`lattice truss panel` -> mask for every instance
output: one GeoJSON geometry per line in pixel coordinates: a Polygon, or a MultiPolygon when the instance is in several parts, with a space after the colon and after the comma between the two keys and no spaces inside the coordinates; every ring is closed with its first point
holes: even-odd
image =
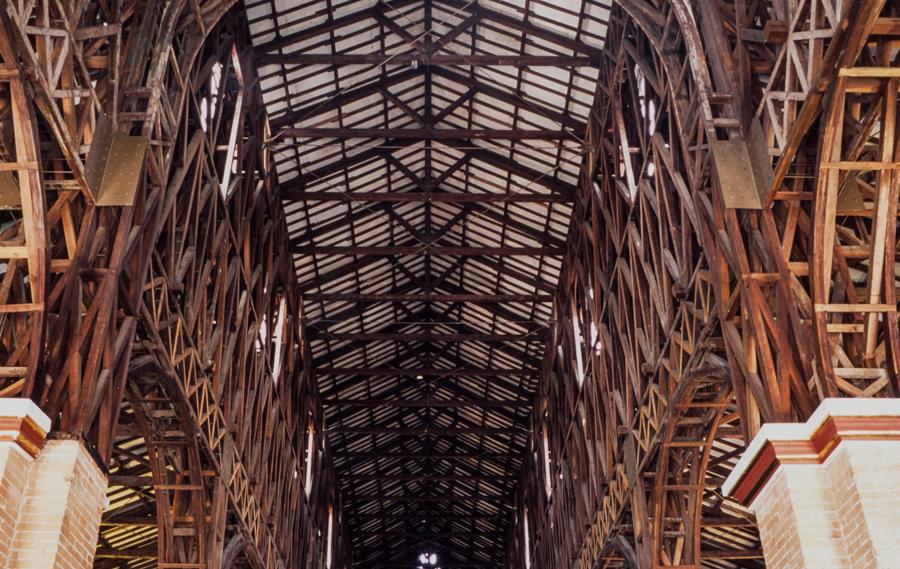
{"type": "Polygon", "coordinates": [[[896,261],[897,190],[898,6],[880,2],[727,3],[625,0],[613,10],[600,72],[600,95],[588,126],[588,140],[555,312],[559,327],[546,348],[537,407],[532,417],[533,455],[518,491],[516,517],[507,542],[507,567],[557,567],[579,558],[580,567],[760,567],[765,565],[751,514],[721,495],[722,482],[762,422],[805,420],[822,398],[898,396],[897,278],[900,268],[896,261]]]}
{"type": "Polygon", "coordinates": [[[350,567],[350,549],[339,518],[341,509],[328,446],[322,435],[323,414],[308,367],[309,355],[283,211],[274,196],[272,155],[262,148],[268,133],[244,18],[233,2],[216,0],[105,2],[4,2],[0,16],[0,193],[4,212],[0,232],[0,397],[31,396],[53,420],[54,436],[81,438],[109,475],[110,485],[95,562],[98,567],[218,568],[223,567],[350,567]]]}

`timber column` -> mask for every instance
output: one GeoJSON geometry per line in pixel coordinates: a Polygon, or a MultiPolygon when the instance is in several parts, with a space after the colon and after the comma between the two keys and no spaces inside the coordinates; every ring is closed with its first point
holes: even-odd
{"type": "Polygon", "coordinates": [[[107,483],[106,477],[79,440],[46,440],[52,421],[29,399],[0,398],[0,567],[12,569],[84,569],[92,567],[107,483]]]}
{"type": "Polygon", "coordinates": [[[848,568],[859,569],[900,567],[900,405],[900,399],[826,399],[805,424],[767,424],[762,427],[723,486],[725,492],[751,508],[756,514],[767,567],[777,569],[848,568]]]}

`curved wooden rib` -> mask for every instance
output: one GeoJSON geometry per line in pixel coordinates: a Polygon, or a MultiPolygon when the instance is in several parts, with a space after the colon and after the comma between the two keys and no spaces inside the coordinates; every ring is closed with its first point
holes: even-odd
{"type": "Polygon", "coordinates": [[[235,569],[242,566],[242,557],[246,557],[250,552],[251,545],[243,536],[235,535],[225,546],[222,563],[222,569],[235,569]]]}
{"type": "MultiPolygon", "coordinates": [[[[705,516],[703,507],[709,488],[707,484],[707,471],[725,414],[733,407],[733,396],[725,369],[720,368],[695,379],[686,379],[687,384],[681,396],[670,400],[671,411],[663,433],[650,502],[652,531],[648,545],[649,567],[675,567],[699,569],[702,558],[701,530],[705,516]]],[[[714,550],[721,555],[730,553],[725,547],[714,550]]]]}
{"type": "MultiPolygon", "coordinates": [[[[128,456],[127,441],[140,441],[133,423],[143,419],[145,433],[167,428],[178,440],[147,436],[158,494],[159,564],[219,567],[229,532],[238,532],[249,544],[243,557],[260,566],[323,566],[325,544],[317,537],[325,527],[328,503],[340,508],[327,445],[317,437],[317,463],[304,464],[307,418],[323,433],[322,413],[307,364],[297,289],[282,212],[273,193],[271,156],[260,148],[267,135],[258,86],[241,77],[254,75],[243,19],[226,15],[235,0],[142,0],[138,2],[37,2],[2,4],[0,19],[13,46],[12,60],[23,66],[39,116],[28,124],[28,132],[41,131],[43,179],[30,192],[48,200],[45,248],[37,239],[21,243],[45,251],[50,268],[24,288],[25,256],[0,284],[0,293],[19,303],[46,295],[47,343],[27,338],[42,331],[38,318],[26,310],[0,321],[1,364],[25,368],[25,361],[39,363],[26,381],[1,379],[0,388],[30,394],[54,421],[53,428],[83,438],[96,452],[102,465],[128,456]],[[86,160],[104,114],[117,134],[143,137],[148,141],[132,205],[99,206],[85,177],[86,160]],[[140,388],[133,409],[122,399],[128,387],[140,388]],[[273,332],[280,311],[288,315],[279,339],[273,332]],[[247,175],[229,180],[233,158],[247,175]],[[308,467],[316,470],[307,496],[303,479],[308,467]],[[156,384],[139,374],[155,368],[156,384]]],[[[102,564],[118,557],[146,560],[147,551],[119,551],[117,546],[101,544],[102,564]]],[[[349,566],[349,541],[336,532],[333,568],[349,566]]],[[[7,101],[6,79],[15,77],[4,65],[0,74],[0,100],[7,101]]],[[[123,468],[132,483],[144,484],[146,471],[123,468]]],[[[28,232],[11,226],[0,230],[0,239],[28,232]]],[[[27,220],[43,224],[43,210],[36,205],[27,220]]],[[[145,486],[131,492],[148,500],[145,486]]]]}
{"type": "MultiPolygon", "coordinates": [[[[531,552],[510,551],[511,558],[552,566],[579,555],[583,567],[603,566],[610,550],[624,551],[622,539],[642,545],[631,547],[646,565],[702,564],[704,551],[715,565],[733,552],[751,567],[761,555],[751,531],[740,535],[741,548],[729,553],[713,539],[724,527],[752,529],[752,522],[727,506],[739,519],[704,522],[694,495],[675,499],[670,491],[644,492],[645,478],[656,464],[660,475],[672,476],[664,444],[675,387],[711,361],[727,368],[735,406],[717,443],[723,455],[680,457],[696,467],[709,460],[704,483],[696,475],[688,485],[715,484],[762,422],[801,420],[810,414],[823,396],[880,396],[896,393],[898,339],[895,262],[897,194],[896,61],[885,46],[896,40],[892,9],[877,1],[844,2],[841,14],[819,2],[745,4],[679,0],[654,1],[626,0],[613,10],[583,173],[598,174],[582,182],[566,266],[571,267],[556,314],[587,305],[580,328],[599,330],[604,349],[596,354],[563,333],[548,346],[550,365],[540,387],[553,395],[548,407],[558,413],[535,417],[535,433],[547,426],[558,471],[577,473],[578,482],[557,484],[551,497],[541,491],[543,475],[536,466],[520,487],[518,535],[511,535],[510,548],[522,548],[522,509],[529,508],[531,552]],[[699,281],[714,291],[699,335],[681,335],[672,326],[699,281]],[[654,520],[648,504],[690,518],[690,531],[665,526],[666,515],[654,520]],[[578,372],[554,362],[557,342],[568,365],[579,350],[589,372],[581,387],[578,372]],[[818,119],[825,104],[823,155],[816,156],[816,137],[804,137],[818,119]],[[848,199],[847,188],[857,190],[855,207],[848,199]],[[745,162],[726,155],[733,151],[745,153],[745,162]],[[566,531],[584,522],[588,531],[566,531]],[[749,201],[736,206],[736,193],[749,201]],[[735,165],[749,169],[735,177],[735,165]],[[890,92],[891,104],[878,95],[890,92]]],[[[714,431],[715,413],[704,428],[714,431]]]]}
{"type": "Polygon", "coordinates": [[[7,123],[4,133],[11,135],[9,140],[0,141],[0,207],[9,211],[9,220],[0,232],[0,260],[3,270],[0,286],[0,397],[23,396],[33,397],[35,382],[41,370],[41,347],[44,341],[48,269],[47,244],[47,216],[34,112],[26,92],[23,73],[15,54],[5,22],[0,19],[0,121],[7,123]]]}
{"type": "Polygon", "coordinates": [[[812,276],[818,372],[827,395],[871,397],[882,393],[897,394],[900,373],[900,333],[898,329],[896,287],[896,227],[900,180],[896,166],[900,155],[897,117],[898,81],[895,67],[891,69],[890,50],[884,45],[877,49],[882,67],[851,67],[841,69],[830,99],[822,130],[822,146],[825,150],[818,160],[819,173],[814,202],[812,276]]]}
{"type": "Polygon", "coordinates": [[[157,541],[157,567],[162,568],[206,569],[209,552],[207,545],[207,527],[214,528],[224,523],[224,519],[214,520],[210,509],[213,499],[209,490],[210,482],[204,475],[197,435],[189,410],[175,386],[162,370],[133,369],[134,379],[129,382],[129,401],[137,423],[143,432],[153,479],[153,493],[155,497],[158,534],[157,541]]]}

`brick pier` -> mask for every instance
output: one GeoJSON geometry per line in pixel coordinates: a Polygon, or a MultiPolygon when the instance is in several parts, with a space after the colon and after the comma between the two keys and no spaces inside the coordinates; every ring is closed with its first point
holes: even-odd
{"type": "Polygon", "coordinates": [[[71,440],[45,440],[51,421],[28,399],[0,399],[0,567],[11,569],[79,569],[92,567],[107,483],[105,476],[79,441],[71,440]]]}
{"type": "Polygon", "coordinates": [[[749,506],[756,514],[767,566],[774,569],[829,568],[867,569],[900,567],[900,434],[900,399],[827,399],[805,424],[765,424],[723,487],[724,491],[749,506]]]}

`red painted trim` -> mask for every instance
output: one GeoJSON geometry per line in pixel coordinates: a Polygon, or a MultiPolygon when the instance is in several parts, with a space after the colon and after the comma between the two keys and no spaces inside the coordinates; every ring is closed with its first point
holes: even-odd
{"type": "Polygon", "coordinates": [[[732,496],[742,504],[748,505],[754,500],[782,464],[822,464],[832,453],[843,440],[893,440],[900,441],[900,417],[828,417],[809,440],[766,441],[745,472],[732,492],[732,496]]]}
{"type": "Polygon", "coordinates": [[[31,456],[35,458],[44,446],[46,439],[46,434],[33,420],[28,417],[0,417],[0,442],[11,442],[16,444],[23,450],[31,456]]]}

